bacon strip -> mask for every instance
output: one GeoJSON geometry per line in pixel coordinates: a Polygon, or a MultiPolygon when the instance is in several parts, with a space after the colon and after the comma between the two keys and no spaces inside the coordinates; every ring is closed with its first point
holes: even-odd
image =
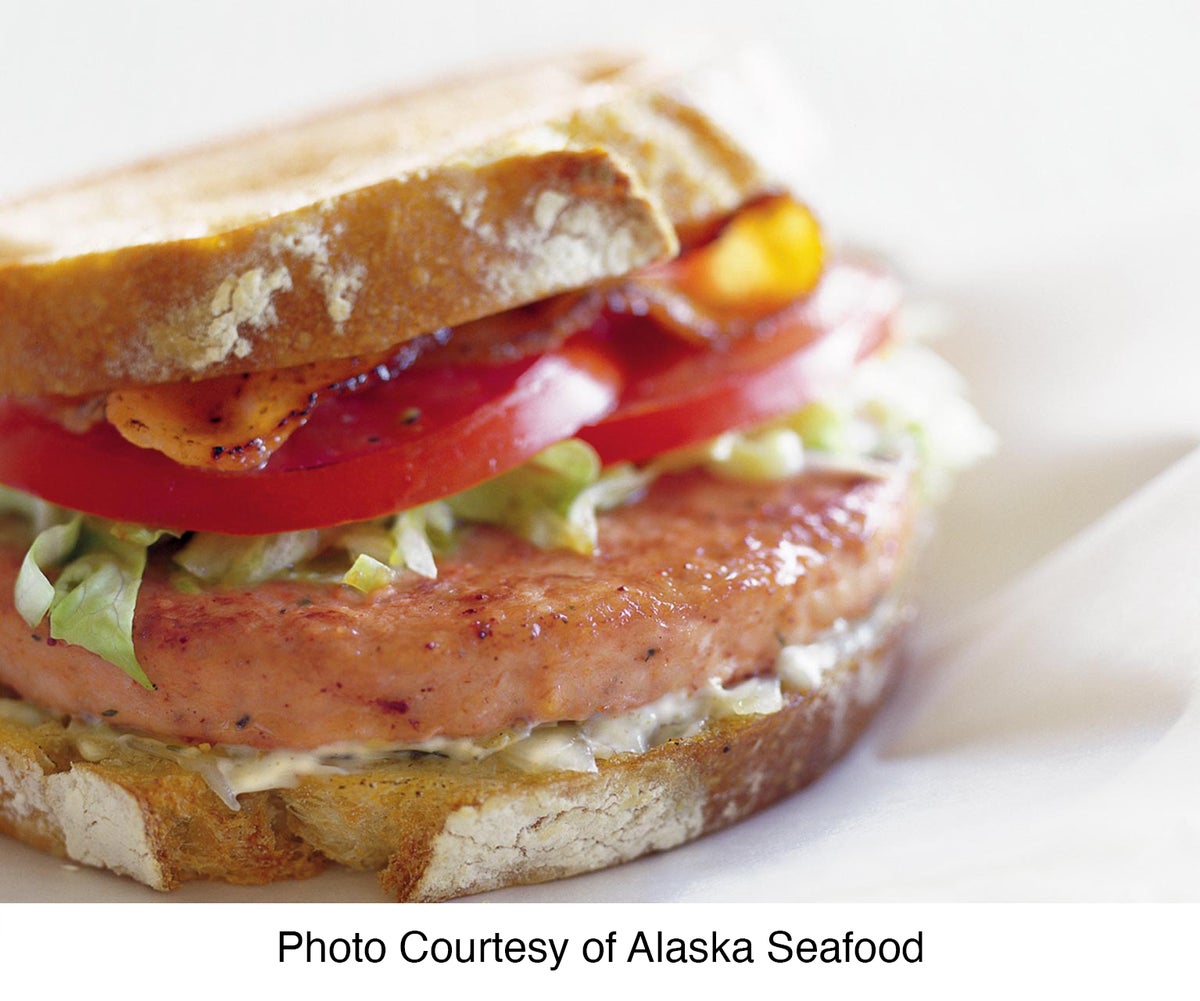
{"type": "Polygon", "coordinates": [[[183,465],[239,470],[259,468],[304,423],[322,395],[354,379],[366,379],[383,362],[346,359],[266,372],[250,373],[187,383],[127,388],[109,393],[105,406],[106,417],[123,436],[137,446],[156,449],[183,465]]]}

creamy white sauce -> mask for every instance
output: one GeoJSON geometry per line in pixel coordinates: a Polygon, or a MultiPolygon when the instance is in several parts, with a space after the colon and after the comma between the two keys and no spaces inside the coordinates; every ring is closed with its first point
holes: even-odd
{"type": "Polygon", "coordinates": [[[0,719],[20,725],[31,727],[53,720],[55,718],[34,705],[15,699],[0,699],[0,719]]]}
{"type": "MultiPolygon", "coordinates": [[[[350,743],[328,745],[310,750],[260,750],[245,746],[185,747],[134,734],[121,733],[105,724],[69,723],[67,733],[81,758],[98,762],[122,747],[172,761],[199,774],[231,810],[239,809],[238,796],[253,792],[295,787],[303,776],[345,774],[422,754],[434,754],[456,761],[475,761],[495,755],[507,765],[528,772],[560,771],[595,772],[599,761],[624,753],[643,753],[670,740],[695,736],[709,723],[735,716],[770,714],[780,710],[789,694],[805,694],[815,689],[836,665],[868,655],[907,612],[900,604],[888,600],[860,621],[841,620],[811,643],[781,647],[772,673],[727,685],[714,678],[695,691],[669,693],[651,703],[626,712],[598,714],[582,722],[567,721],[511,730],[486,739],[436,737],[423,741],[382,746],[350,743]]],[[[30,726],[55,719],[51,715],[18,700],[0,699],[0,718],[30,726]]]]}

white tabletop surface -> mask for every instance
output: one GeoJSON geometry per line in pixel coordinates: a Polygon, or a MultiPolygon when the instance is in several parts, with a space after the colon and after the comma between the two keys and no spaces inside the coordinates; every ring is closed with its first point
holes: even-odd
{"type": "MultiPolygon", "coordinates": [[[[978,406],[1003,440],[997,455],[965,477],[943,512],[942,531],[928,554],[915,662],[893,704],[847,760],[813,789],[733,829],[669,854],[584,878],[492,895],[503,900],[1200,900],[1200,803],[1193,766],[1200,758],[1200,535],[1194,517],[1200,492],[1200,252],[1199,5],[1190,3],[942,2],[769,2],[428,4],[255,2],[148,4],[112,0],[91,5],[6,5],[0,16],[0,198],[87,170],[482,59],[561,46],[739,40],[770,42],[825,124],[827,155],[810,169],[808,195],[839,239],[869,245],[891,257],[918,297],[939,302],[954,320],[942,348],[969,380],[978,406]]],[[[162,900],[128,881],[69,868],[5,840],[0,843],[0,900],[162,900]]],[[[190,887],[172,899],[380,899],[369,877],[342,874],[261,890],[190,887]]]]}

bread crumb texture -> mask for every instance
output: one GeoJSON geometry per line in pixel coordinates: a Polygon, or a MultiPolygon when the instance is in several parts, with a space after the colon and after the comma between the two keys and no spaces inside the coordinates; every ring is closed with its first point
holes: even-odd
{"type": "Polygon", "coordinates": [[[245,358],[251,351],[250,341],[237,333],[243,324],[255,329],[261,329],[277,322],[277,316],[270,302],[274,292],[291,290],[292,285],[290,273],[286,267],[280,266],[268,275],[260,268],[253,268],[236,277],[231,275],[220,283],[209,306],[212,317],[200,344],[182,353],[183,361],[199,371],[229,357],[245,358]]]}
{"type": "Polygon", "coordinates": [[[104,868],[135,879],[155,889],[167,889],[167,882],[153,852],[139,802],[125,790],[104,780],[80,765],[56,771],[51,760],[27,747],[17,748],[7,744],[0,756],[0,827],[15,827],[18,833],[29,827],[28,841],[36,846],[87,865],[104,868]]]}
{"type": "Polygon", "coordinates": [[[686,788],[682,796],[647,798],[638,787],[630,788],[606,775],[582,801],[557,789],[539,790],[533,795],[490,799],[481,806],[465,806],[447,816],[445,827],[435,840],[429,861],[413,895],[423,899],[443,899],[460,893],[464,871],[469,871],[475,892],[521,882],[552,879],[622,863],[649,852],[669,849],[699,836],[703,829],[704,788],[686,788]]]}
{"type": "Polygon", "coordinates": [[[81,768],[73,767],[66,772],[45,777],[47,799],[52,815],[63,830],[66,854],[73,860],[129,876],[155,889],[165,889],[164,874],[153,852],[139,802],[126,791],[81,768]]]}

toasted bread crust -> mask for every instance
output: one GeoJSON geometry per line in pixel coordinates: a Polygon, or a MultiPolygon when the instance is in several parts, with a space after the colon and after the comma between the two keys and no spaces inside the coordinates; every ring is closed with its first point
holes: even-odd
{"type": "Polygon", "coordinates": [[[730,211],[768,186],[755,161],[688,97],[686,82],[640,62],[578,58],[477,77],[324,116],[291,128],[143,164],[0,207],[0,340],[8,362],[0,376],[0,392],[85,394],[124,384],[169,382],[373,353],[443,326],[453,325],[621,274],[676,253],[677,231],[730,211]]]}
{"type": "Polygon", "coordinates": [[[462,765],[429,755],[342,776],[305,777],[296,788],[242,795],[240,812],[230,811],[194,772],[127,747],[113,745],[101,760],[85,761],[65,725],[56,721],[33,723],[0,717],[0,830],[46,851],[125,874],[162,891],[196,879],[221,879],[239,885],[310,876],[330,863],[377,870],[385,893],[400,901],[433,901],[595,870],[670,848],[733,823],[812,782],[851,745],[881,701],[899,664],[899,626],[860,658],[837,665],[811,692],[788,696],[781,711],[765,715],[737,716],[710,723],[695,737],[672,740],[643,754],[627,754],[599,763],[598,772],[521,773],[494,760],[462,765]]]}

